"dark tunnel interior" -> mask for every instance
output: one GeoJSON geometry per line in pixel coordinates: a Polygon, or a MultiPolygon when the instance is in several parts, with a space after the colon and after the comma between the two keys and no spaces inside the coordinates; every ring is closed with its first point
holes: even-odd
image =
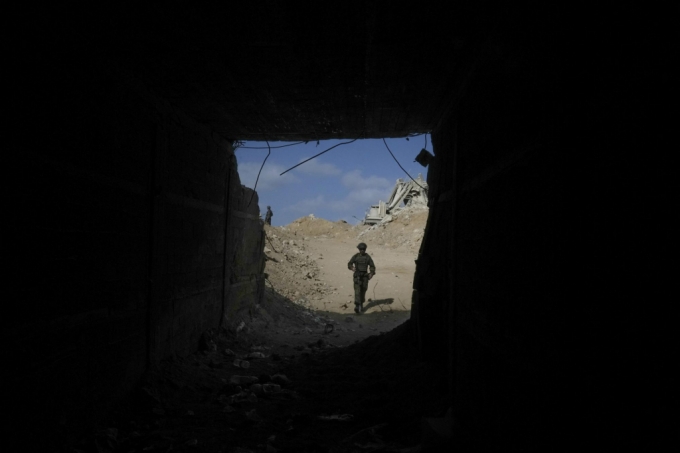
{"type": "Polygon", "coordinates": [[[263,233],[251,190],[241,185],[233,145],[236,140],[308,140],[397,137],[431,132],[435,158],[427,172],[433,200],[414,278],[411,326],[421,359],[436,362],[446,377],[446,397],[457,421],[482,450],[569,450],[589,444],[613,449],[662,446],[674,430],[670,416],[674,277],[671,229],[674,169],[669,134],[675,118],[673,64],[678,54],[673,12],[624,2],[611,9],[547,4],[493,6],[488,2],[457,2],[406,9],[385,1],[350,1],[334,7],[323,2],[249,1],[215,5],[58,7],[17,10],[10,19],[6,65],[10,144],[5,148],[9,210],[5,216],[8,297],[3,322],[3,379],[14,438],[24,446],[4,451],[30,451],[30,441],[58,451],[53,431],[67,428],[81,434],[96,424],[116,402],[128,397],[151,367],[169,356],[193,354],[204,331],[230,324],[232,314],[255,304],[264,286],[263,233]]]}

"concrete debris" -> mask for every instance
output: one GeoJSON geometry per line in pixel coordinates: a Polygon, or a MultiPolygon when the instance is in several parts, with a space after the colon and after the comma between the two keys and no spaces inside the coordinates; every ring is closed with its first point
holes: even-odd
{"type": "Polygon", "coordinates": [[[336,346],[327,341],[325,338],[321,338],[316,341],[308,344],[309,349],[321,349],[332,348],[336,347],[336,346]]]}
{"type": "Polygon", "coordinates": [[[233,365],[239,368],[241,368],[246,369],[250,367],[250,363],[248,361],[240,359],[235,359],[233,363],[233,365]]]}
{"type": "Polygon", "coordinates": [[[246,376],[232,375],[229,381],[231,384],[238,385],[244,385],[255,383],[259,381],[258,377],[252,376],[246,376]]]}
{"type": "Polygon", "coordinates": [[[280,384],[275,384],[270,383],[262,385],[262,391],[266,394],[277,393],[281,391],[282,390],[280,384]]]}
{"type": "Polygon", "coordinates": [[[451,440],[453,436],[454,426],[453,409],[450,407],[447,411],[444,417],[432,418],[422,418],[422,446],[433,447],[443,444],[451,440]]]}
{"type": "Polygon", "coordinates": [[[357,234],[357,239],[361,239],[362,241],[391,248],[406,248],[414,250],[420,247],[420,243],[424,236],[424,227],[426,223],[429,212],[427,206],[419,206],[413,206],[399,207],[392,210],[388,216],[369,226],[363,226],[361,231],[357,234]],[[410,229],[416,226],[419,228],[410,229]]]}
{"type": "Polygon", "coordinates": [[[271,381],[274,383],[281,385],[287,385],[291,383],[291,381],[286,375],[280,374],[276,374],[272,376],[271,377],[271,381]]]}
{"type": "Polygon", "coordinates": [[[253,410],[248,411],[245,413],[246,419],[250,421],[257,422],[261,421],[262,419],[257,413],[255,409],[251,409],[253,410]]]}
{"type": "Polygon", "coordinates": [[[353,417],[353,415],[349,414],[339,414],[337,415],[327,415],[329,416],[324,415],[318,416],[317,419],[324,421],[351,421],[353,417]]]}
{"type": "MultiPolygon", "coordinates": [[[[342,440],[341,444],[348,446],[357,447],[363,452],[382,451],[393,451],[402,452],[402,449],[394,450],[391,447],[389,450],[385,450],[386,446],[382,438],[376,431],[388,425],[386,423],[382,423],[380,424],[363,429],[353,434],[342,440]]],[[[352,448],[352,452],[356,449],[352,448]]]]}
{"type": "Polygon", "coordinates": [[[97,433],[95,437],[99,452],[100,451],[113,451],[116,447],[118,443],[118,433],[119,433],[117,428],[106,428],[101,430],[97,433]]]}
{"type": "Polygon", "coordinates": [[[217,346],[215,342],[211,337],[211,333],[209,332],[204,332],[201,337],[200,344],[200,350],[212,352],[217,350],[217,346]]]}
{"type": "Polygon", "coordinates": [[[406,181],[398,179],[387,202],[379,201],[378,205],[372,205],[364,217],[363,223],[372,225],[379,223],[389,223],[394,219],[389,214],[403,206],[407,207],[416,206],[427,207],[428,197],[428,187],[427,182],[423,179],[420,173],[415,181],[411,180],[406,181]]]}

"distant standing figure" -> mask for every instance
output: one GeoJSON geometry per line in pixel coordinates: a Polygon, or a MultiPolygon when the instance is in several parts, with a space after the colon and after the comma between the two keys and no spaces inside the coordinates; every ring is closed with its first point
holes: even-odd
{"type": "Polygon", "coordinates": [[[265,217],[265,223],[269,225],[271,225],[271,218],[273,215],[273,213],[270,206],[267,206],[267,211],[265,217]]]}
{"type": "Polygon", "coordinates": [[[367,247],[365,243],[361,243],[356,247],[359,249],[359,253],[355,254],[348,263],[348,269],[354,272],[354,278],[353,276],[355,297],[354,298],[355,309],[354,310],[357,314],[362,313],[365,300],[365,294],[368,288],[368,282],[375,274],[376,269],[373,260],[366,252],[367,247]]]}

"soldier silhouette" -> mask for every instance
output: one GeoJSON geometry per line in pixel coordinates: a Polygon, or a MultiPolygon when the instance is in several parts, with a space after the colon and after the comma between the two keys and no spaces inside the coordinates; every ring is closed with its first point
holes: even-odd
{"type": "Polygon", "coordinates": [[[363,304],[365,301],[365,296],[368,286],[368,282],[375,274],[376,269],[373,260],[366,252],[367,245],[363,242],[357,245],[359,252],[352,257],[348,263],[348,269],[354,272],[354,277],[353,275],[355,296],[354,301],[355,307],[354,311],[358,314],[363,312],[363,304]]]}

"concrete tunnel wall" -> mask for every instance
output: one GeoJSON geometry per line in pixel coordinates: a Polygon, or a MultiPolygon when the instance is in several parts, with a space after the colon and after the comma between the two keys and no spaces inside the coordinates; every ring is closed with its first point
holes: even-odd
{"type": "Polygon", "coordinates": [[[28,430],[34,436],[61,429],[68,432],[95,422],[118,397],[129,393],[149,366],[172,354],[187,354],[196,350],[202,331],[239,322],[242,311],[258,301],[264,287],[264,232],[259,219],[257,194],[241,185],[231,144],[160,99],[110,63],[58,54],[44,64],[52,72],[51,83],[37,88],[36,101],[42,105],[31,112],[37,128],[23,138],[32,144],[27,152],[17,153],[10,212],[22,213],[11,218],[8,249],[12,264],[10,280],[20,297],[12,307],[12,316],[3,316],[4,352],[8,378],[2,383],[22,400],[12,416],[21,432],[28,430]]]}
{"type": "Polygon", "coordinates": [[[667,200],[669,179],[659,161],[640,159],[640,149],[655,157],[664,145],[653,131],[661,127],[653,110],[654,96],[637,89],[651,84],[652,68],[659,63],[635,38],[575,42],[572,35],[546,32],[541,43],[523,35],[520,28],[488,44],[451,110],[431,135],[436,158],[428,170],[432,201],[427,229],[417,262],[412,320],[417,324],[416,338],[425,357],[442,362],[449,372],[449,401],[463,430],[482,451],[485,445],[560,450],[586,445],[613,448],[660,445],[672,430],[663,410],[671,383],[667,370],[674,328],[664,314],[665,272],[655,254],[671,243],[667,200]],[[629,51],[625,63],[617,59],[603,60],[601,55],[616,55],[620,45],[629,51]],[[596,68],[584,73],[582,67],[596,68]]]}

